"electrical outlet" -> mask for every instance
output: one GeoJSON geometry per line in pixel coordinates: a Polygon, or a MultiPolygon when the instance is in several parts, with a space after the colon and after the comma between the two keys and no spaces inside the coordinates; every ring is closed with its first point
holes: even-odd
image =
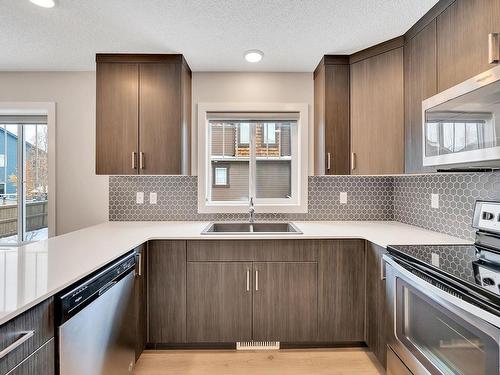
{"type": "Polygon", "coordinates": [[[432,193],[431,196],[431,207],[436,209],[439,208],[439,194],[436,194],[432,193]]]}
{"type": "Polygon", "coordinates": [[[144,204],[144,192],[137,192],[136,195],[136,203],[139,204],[144,204]]]}
{"type": "Polygon", "coordinates": [[[431,256],[431,264],[437,267],[439,267],[440,262],[440,258],[438,254],[434,253],[432,253],[431,256]]]}
{"type": "Polygon", "coordinates": [[[348,198],[347,196],[347,192],[340,192],[340,203],[343,204],[347,204],[347,200],[348,198]]]}
{"type": "Polygon", "coordinates": [[[157,193],[155,192],[150,192],[149,197],[149,203],[152,204],[157,204],[157,193]]]}

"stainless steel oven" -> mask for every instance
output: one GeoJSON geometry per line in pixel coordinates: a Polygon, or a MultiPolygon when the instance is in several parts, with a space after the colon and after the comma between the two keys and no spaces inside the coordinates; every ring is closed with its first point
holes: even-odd
{"type": "MultiPolygon", "coordinates": [[[[395,353],[413,375],[429,374],[452,375],[498,375],[500,367],[500,317],[489,307],[475,302],[474,293],[467,295],[440,280],[434,279],[432,275],[404,260],[389,254],[384,256],[386,267],[386,284],[391,320],[389,339],[389,349],[395,353]]],[[[388,373],[398,374],[398,370],[388,368],[388,373]]]]}

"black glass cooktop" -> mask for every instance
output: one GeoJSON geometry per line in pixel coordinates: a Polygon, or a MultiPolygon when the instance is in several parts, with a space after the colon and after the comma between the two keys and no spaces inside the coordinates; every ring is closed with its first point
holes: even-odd
{"type": "Polygon", "coordinates": [[[474,245],[394,245],[388,247],[388,252],[395,255],[418,263],[452,278],[456,282],[467,284],[481,289],[487,294],[493,293],[500,296],[500,253],[474,245]]]}

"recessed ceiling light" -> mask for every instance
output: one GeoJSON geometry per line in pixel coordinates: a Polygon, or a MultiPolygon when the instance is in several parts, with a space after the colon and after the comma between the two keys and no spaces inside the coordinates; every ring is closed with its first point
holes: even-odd
{"type": "Polygon", "coordinates": [[[258,50],[248,50],[250,51],[246,51],[244,55],[246,61],[252,63],[256,63],[261,61],[263,57],[264,53],[262,51],[258,50]]]}
{"type": "Polygon", "coordinates": [[[30,2],[41,7],[48,8],[53,8],[55,5],[55,0],[30,0],[30,2]]]}

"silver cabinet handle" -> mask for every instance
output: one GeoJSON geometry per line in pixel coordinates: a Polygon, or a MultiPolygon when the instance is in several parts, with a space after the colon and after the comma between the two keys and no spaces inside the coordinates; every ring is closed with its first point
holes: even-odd
{"type": "Polygon", "coordinates": [[[353,151],[351,154],[351,170],[355,170],[356,166],[356,155],[353,151]]]}
{"type": "Polygon", "coordinates": [[[380,261],[380,278],[382,281],[386,280],[385,267],[385,262],[383,258],[381,258],[380,261]]]}
{"type": "Polygon", "coordinates": [[[490,64],[499,63],[500,61],[500,34],[498,33],[490,33],[488,36],[489,61],[490,64]]]}
{"type": "Polygon", "coordinates": [[[32,331],[28,331],[22,332],[22,336],[17,340],[7,347],[1,351],[0,352],[0,359],[4,357],[10,353],[34,336],[35,330],[30,330],[32,331]]]}
{"type": "Polygon", "coordinates": [[[259,289],[259,272],[257,269],[255,272],[255,290],[258,291],[259,289]]]}
{"type": "Polygon", "coordinates": [[[145,153],[141,152],[139,154],[139,167],[140,169],[144,169],[144,164],[145,166],[144,159],[144,154],[145,153]]]}
{"type": "Polygon", "coordinates": [[[246,290],[249,291],[250,291],[250,271],[251,270],[247,269],[246,274],[246,290]]]}
{"type": "Polygon", "coordinates": [[[134,151],[131,153],[132,169],[136,169],[137,168],[136,161],[136,152],[134,151]]]}
{"type": "Polygon", "coordinates": [[[329,171],[331,168],[331,154],[329,151],[327,154],[327,170],[329,171]]]}
{"type": "Polygon", "coordinates": [[[137,253],[137,261],[138,267],[137,265],[138,270],[136,274],[138,276],[142,276],[142,253],[137,253]]]}

